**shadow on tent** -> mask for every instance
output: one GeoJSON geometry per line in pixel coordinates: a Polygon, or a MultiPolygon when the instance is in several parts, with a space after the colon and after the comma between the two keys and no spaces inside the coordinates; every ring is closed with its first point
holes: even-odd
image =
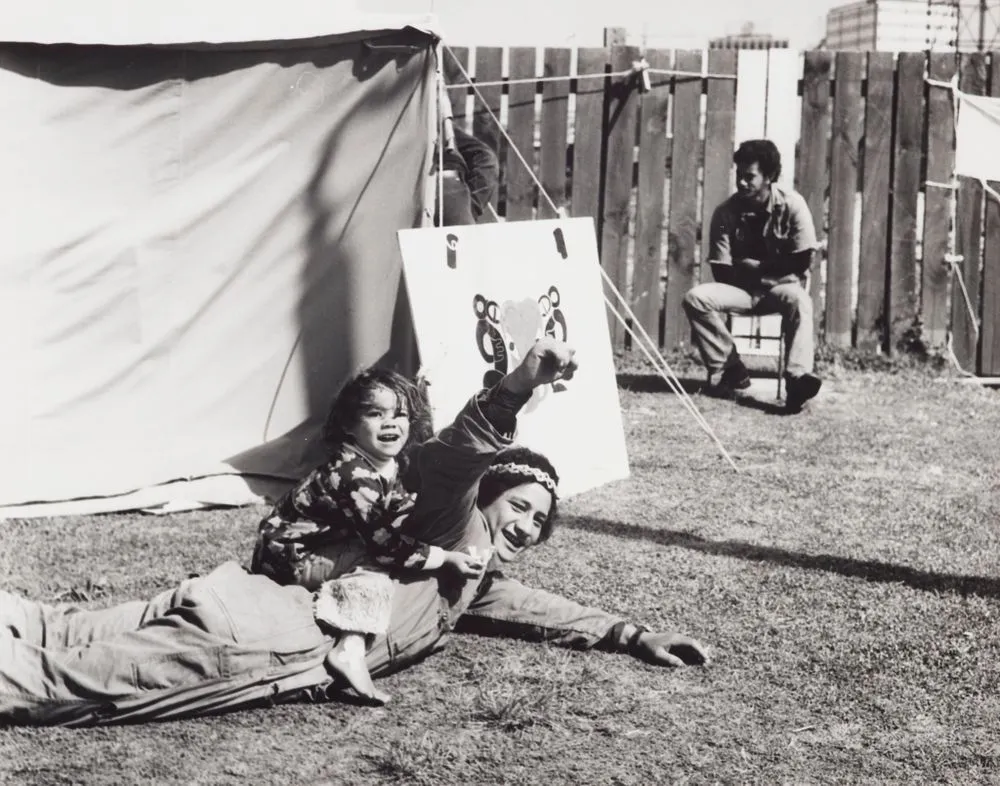
{"type": "Polygon", "coordinates": [[[269,438],[267,427],[262,445],[228,459],[253,492],[270,500],[324,459],[326,452],[319,435],[331,403],[342,383],[362,368],[374,362],[412,375],[417,369],[412,324],[395,237],[396,229],[420,226],[419,211],[405,217],[387,212],[386,192],[405,182],[385,159],[408,143],[414,101],[422,88],[430,50],[424,46],[419,57],[402,57],[399,50],[371,51],[354,61],[354,77],[362,82],[394,63],[395,73],[408,68],[410,78],[404,79],[405,93],[387,97],[382,91],[369,91],[364,104],[353,107],[328,134],[313,175],[303,196],[309,215],[309,231],[304,239],[307,257],[302,273],[302,297],[298,309],[299,333],[273,397],[277,400],[294,360],[304,371],[304,389],[308,402],[309,418],[285,434],[269,438]],[[383,112],[388,100],[400,106],[385,140],[373,141],[365,152],[372,165],[353,175],[359,186],[352,202],[337,204],[329,197],[334,180],[345,175],[338,165],[349,154],[356,169],[358,152],[344,143],[346,126],[365,123],[368,113],[383,112]],[[259,473],[259,466],[271,464],[274,453],[295,455],[295,467],[282,479],[259,473]]]}

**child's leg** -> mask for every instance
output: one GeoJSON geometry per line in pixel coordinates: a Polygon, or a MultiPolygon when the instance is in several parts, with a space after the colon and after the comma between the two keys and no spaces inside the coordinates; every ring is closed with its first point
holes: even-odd
{"type": "Polygon", "coordinates": [[[343,678],[358,695],[376,705],[385,705],[391,698],[390,694],[380,690],[374,685],[365,661],[366,643],[364,634],[351,632],[342,634],[338,642],[326,657],[326,664],[328,669],[343,678]]]}
{"type": "Polygon", "coordinates": [[[388,628],[393,589],[391,579],[384,573],[367,571],[359,568],[351,573],[324,583],[317,594],[315,612],[317,619],[342,634],[326,660],[328,668],[342,676],[359,695],[377,704],[384,704],[390,699],[389,695],[377,689],[373,683],[365,662],[367,637],[386,633],[388,628]]]}

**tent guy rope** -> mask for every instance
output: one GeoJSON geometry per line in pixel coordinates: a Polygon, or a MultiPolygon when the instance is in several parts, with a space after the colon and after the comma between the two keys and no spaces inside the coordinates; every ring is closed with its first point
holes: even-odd
{"type": "Polygon", "coordinates": [[[544,76],[539,76],[511,79],[507,78],[488,81],[475,81],[466,74],[469,84],[461,83],[446,85],[447,90],[468,90],[471,85],[481,87],[489,87],[533,83],[595,79],[620,78],[643,72],[650,74],[685,78],[734,80],[738,77],[734,74],[727,74],[705,73],[690,71],[651,68],[646,65],[644,60],[640,60],[631,68],[618,71],[587,74],[544,76]]]}
{"type": "MultiPolygon", "coordinates": [[[[979,319],[968,291],[960,264],[964,260],[964,256],[956,253],[954,247],[954,235],[949,237],[949,249],[942,262],[948,266],[960,288],[975,336],[979,338],[979,319]]],[[[958,110],[963,93],[959,87],[958,74],[946,81],[929,78],[924,80],[927,85],[946,89],[950,91],[954,105],[953,118],[956,135],[959,127],[958,110]]],[[[951,184],[931,181],[925,181],[924,186],[949,190],[951,194],[952,211],[956,206],[956,194],[959,187],[958,178],[953,172],[951,184]]],[[[975,178],[986,192],[1000,203],[1000,194],[990,186],[985,178],[975,178]]],[[[952,353],[956,366],[960,366],[952,353]]]]}
{"type": "MultiPolygon", "coordinates": [[[[712,440],[735,471],[741,471],[686,391],[630,307],[603,268],[599,266],[600,273],[608,290],[612,292],[624,308],[628,321],[605,295],[605,301],[612,313],[622,324],[627,332],[636,342],[659,373],[693,416],[698,424],[712,440]],[[639,329],[639,334],[631,327],[628,320],[639,329]]],[[[451,57],[504,138],[539,190],[539,194],[544,198],[554,214],[559,215],[558,208],[508,133],[479,90],[479,85],[473,83],[467,71],[449,47],[445,46],[445,50],[451,57]]],[[[609,78],[609,74],[603,74],[602,78],[609,78]]],[[[626,74],[634,73],[631,69],[626,74]]]]}

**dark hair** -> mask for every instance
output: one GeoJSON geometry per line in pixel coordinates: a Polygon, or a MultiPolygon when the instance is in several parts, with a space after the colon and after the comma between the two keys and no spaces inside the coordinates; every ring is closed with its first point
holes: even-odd
{"type": "Polygon", "coordinates": [[[393,370],[371,367],[357,374],[342,387],[331,406],[323,430],[323,439],[331,448],[352,440],[348,432],[358,423],[363,409],[378,388],[387,389],[396,396],[397,401],[406,405],[410,424],[410,433],[405,447],[399,458],[400,466],[405,469],[408,463],[408,455],[412,448],[433,436],[430,407],[427,399],[425,386],[414,382],[393,370]]]}
{"type": "Polygon", "coordinates": [[[770,139],[754,139],[745,141],[739,145],[733,156],[734,163],[738,166],[749,166],[756,163],[762,175],[773,182],[779,178],[782,170],[780,153],[777,147],[770,139]]]}
{"type": "MultiPolygon", "coordinates": [[[[502,470],[487,471],[479,483],[477,506],[481,508],[488,506],[507,490],[534,481],[530,475],[502,470]]],[[[511,463],[523,465],[539,470],[550,476],[557,487],[560,479],[554,467],[545,456],[521,446],[514,446],[500,451],[491,462],[491,468],[504,464],[511,463]]],[[[557,515],[557,495],[550,490],[551,498],[550,512],[541,528],[539,542],[545,542],[551,535],[557,515]]]]}

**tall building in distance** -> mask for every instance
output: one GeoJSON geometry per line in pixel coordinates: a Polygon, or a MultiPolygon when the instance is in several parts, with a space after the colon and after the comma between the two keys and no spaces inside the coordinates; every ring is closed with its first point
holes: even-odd
{"type": "Polygon", "coordinates": [[[954,50],[957,31],[958,8],[952,3],[935,3],[928,0],[862,0],[833,8],[827,14],[825,48],[837,50],[872,51],[941,51],[954,50]]]}
{"type": "Polygon", "coordinates": [[[746,23],[738,34],[727,35],[711,39],[709,43],[709,49],[772,49],[789,47],[789,39],[779,39],[770,34],[756,32],[752,23],[746,23]]]}
{"type": "Polygon", "coordinates": [[[989,50],[1000,44],[1000,0],[859,0],[832,9],[828,12],[824,48],[836,50],[877,51],[964,51],[989,50]]]}

